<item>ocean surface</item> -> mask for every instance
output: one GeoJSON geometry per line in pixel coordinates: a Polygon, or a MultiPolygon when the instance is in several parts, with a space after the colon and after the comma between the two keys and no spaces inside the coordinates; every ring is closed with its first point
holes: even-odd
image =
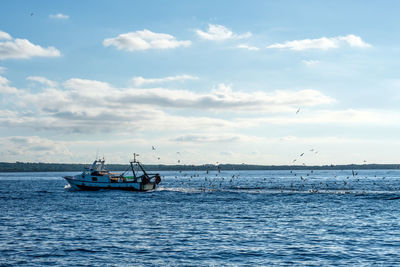
{"type": "Polygon", "coordinates": [[[43,266],[47,265],[70,266],[204,266],[339,265],[367,266],[372,265],[387,266],[400,265],[400,170],[283,171],[161,172],[162,182],[155,191],[147,192],[106,191],[74,191],[64,187],[68,184],[60,177],[78,173],[0,173],[0,266],[43,266]]]}

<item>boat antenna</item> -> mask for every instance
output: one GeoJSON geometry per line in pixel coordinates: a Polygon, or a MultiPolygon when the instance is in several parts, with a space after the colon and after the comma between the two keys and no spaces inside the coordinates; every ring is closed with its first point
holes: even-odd
{"type": "Polygon", "coordinates": [[[134,178],[134,179],[138,179],[137,178],[136,172],[135,172],[133,163],[137,163],[139,164],[137,160],[136,162],[136,156],[139,156],[139,154],[135,153],[133,153],[134,157],[133,161],[130,162],[131,167],[134,178]]]}
{"type": "Polygon", "coordinates": [[[134,158],[133,162],[136,163],[137,161],[136,160],[136,156],[138,156],[140,155],[136,153],[132,153],[134,154],[134,158]]]}

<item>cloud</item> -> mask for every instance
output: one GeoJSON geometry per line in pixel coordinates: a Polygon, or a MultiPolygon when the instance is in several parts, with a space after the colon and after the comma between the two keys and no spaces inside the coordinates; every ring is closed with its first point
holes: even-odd
{"type": "Polygon", "coordinates": [[[328,110],[324,109],[317,112],[312,112],[302,111],[299,115],[293,116],[272,116],[261,118],[246,119],[241,121],[239,119],[237,122],[244,125],[244,122],[248,128],[249,127],[266,124],[279,125],[343,125],[357,126],[364,125],[368,126],[373,125],[378,125],[383,126],[388,125],[396,125],[396,123],[400,118],[400,113],[381,110],[352,109],[338,110],[328,110]]]}
{"type": "Polygon", "coordinates": [[[346,43],[352,47],[356,47],[365,48],[371,47],[371,45],[365,42],[361,39],[361,37],[351,34],[346,36],[341,36],[337,37],[338,40],[346,43]]]}
{"type": "MultiPolygon", "coordinates": [[[[74,160],[81,160],[83,155],[93,156],[88,151],[104,146],[113,151],[111,158],[124,158],[122,154],[128,153],[134,143],[136,151],[149,150],[149,160],[154,154],[151,150],[151,145],[156,145],[163,162],[177,163],[175,159],[168,156],[166,151],[189,150],[192,154],[187,156],[182,153],[181,161],[203,163],[227,160],[218,156],[220,152],[233,153],[228,162],[272,162],[281,164],[286,162],[288,155],[306,147],[315,148],[322,153],[334,149],[340,150],[340,144],[344,144],[344,138],[355,136],[354,131],[359,130],[368,137],[368,130],[375,126],[395,127],[400,119],[400,112],[372,109],[355,109],[333,110],[328,109],[335,100],[319,91],[313,90],[278,90],[267,92],[249,91],[239,91],[223,84],[207,91],[174,90],[162,88],[139,89],[135,88],[118,88],[112,84],[101,81],[73,78],[60,83],[55,87],[50,87],[46,82],[38,83],[39,90],[10,89],[13,93],[4,97],[10,105],[0,111],[0,128],[7,133],[27,133],[31,136],[0,137],[1,145],[0,158],[8,161],[21,160],[65,161],[69,152],[68,148],[74,150],[74,160]],[[73,132],[72,141],[52,141],[50,136],[65,137],[69,140],[73,132]],[[300,113],[296,115],[296,108],[301,107],[300,113]],[[257,157],[252,155],[253,151],[258,151],[257,157]],[[337,134],[340,129],[339,137],[329,136],[337,134]],[[74,141],[78,136],[81,143],[74,141]],[[278,154],[267,151],[280,151],[278,154]],[[132,140],[132,136],[139,141],[132,140]]],[[[11,87],[10,82],[2,76],[0,88],[11,87]]],[[[391,147],[391,141],[385,140],[387,147],[391,147]]],[[[362,145],[369,145],[367,139],[362,145]]],[[[155,157],[154,162],[160,162],[155,157]]]]}
{"type": "Polygon", "coordinates": [[[371,45],[365,42],[359,37],[355,35],[351,34],[350,35],[333,37],[330,38],[324,37],[316,39],[306,39],[300,40],[288,41],[284,43],[277,43],[267,46],[267,48],[271,48],[286,49],[298,51],[313,49],[326,50],[340,47],[344,45],[348,45],[352,47],[364,48],[371,47],[371,45]]]}
{"type": "Polygon", "coordinates": [[[73,78],[64,82],[63,85],[67,88],[79,91],[82,94],[86,96],[90,96],[95,97],[97,94],[97,96],[101,96],[109,94],[109,92],[113,90],[113,88],[109,83],[93,80],[74,78],[73,78]]]}
{"type": "Polygon", "coordinates": [[[19,92],[19,90],[17,88],[9,86],[10,82],[7,78],[0,76],[0,94],[15,94],[19,92]]]}
{"type": "Polygon", "coordinates": [[[171,49],[176,48],[181,46],[186,47],[191,45],[191,41],[179,41],[173,36],[168,34],[162,33],[155,33],[148,30],[141,31],[132,32],[121,34],[114,38],[109,38],[104,40],[103,43],[104,46],[115,46],[119,50],[136,51],[152,49],[171,49]]]}
{"type": "Polygon", "coordinates": [[[145,89],[126,89],[122,91],[116,92],[110,97],[114,102],[127,103],[133,103],[137,105],[149,105],[162,108],[190,109],[237,112],[282,112],[293,111],[299,106],[313,106],[330,104],[334,102],[332,98],[327,96],[316,90],[302,90],[298,91],[278,90],[271,92],[264,92],[260,91],[252,92],[242,92],[234,91],[228,86],[221,84],[218,87],[208,93],[196,93],[185,90],[172,90],[163,88],[145,89]]]}
{"type": "Polygon", "coordinates": [[[8,33],[1,31],[0,32],[0,40],[11,40],[12,38],[8,33]]]}
{"type": "Polygon", "coordinates": [[[55,87],[57,86],[57,82],[52,81],[44,77],[38,76],[29,76],[25,79],[32,81],[34,81],[47,86],[51,87],[55,87]]]}
{"type": "Polygon", "coordinates": [[[319,64],[321,62],[318,60],[302,60],[303,63],[308,66],[311,66],[319,64]]]}
{"type": "Polygon", "coordinates": [[[52,140],[46,138],[42,138],[37,136],[14,136],[10,137],[0,137],[0,141],[2,144],[2,150],[0,154],[1,158],[5,158],[9,161],[16,160],[20,160],[21,158],[30,159],[34,161],[42,160],[49,161],[53,161],[54,156],[71,155],[71,153],[63,142],[56,142],[52,140]]]}
{"type": "Polygon", "coordinates": [[[243,39],[251,37],[253,35],[249,32],[247,32],[243,34],[236,34],[226,27],[222,25],[218,25],[210,24],[208,26],[208,31],[196,30],[196,34],[202,39],[214,41],[222,41],[232,39],[243,39]]]}
{"type": "Polygon", "coordinates": [[[163,88],[149,88],[145,89],[129,88],[117,88],[106,82],[76,78],[70,79],[56,86],[52,86],[54,82],[42,77],[30,76],[29,80],[37,81],[45,86],[41,91],[19,93],[18,89],[10,86],[6,78],[1,79],[0,87],[2,92],[14,94],[9,98],[18,108],[19,112],[1,111],[0,124],[4,127],[24,127],[42,131],[52,130],[57,131],[83,133],[129,131],[158,130],[195,130],[225,129],[238,127],[238,121],[232,120],[220,119],[214,116],[194,115],[201,111],[200,115],[207,111],[218,111],[218,113],[240,114],[242,112],[272,114],[279,112],[287,112],[294,113],[298,106],[311,107],[331,104],[335,100],[315,90],[300,90],[296,91],[278,90],[271,92],[245,92],[235,91],[230,87],[222,84],[206,93],[198,93],[187,90],[175,90],[163,88]],[[184,111],[177,115],[169,114],[173,109],[184,111]]]}
{"type": "MultiPolygon", "coordinates": [[[[94,98],[101,103],[107,99],[112,103],[127,104],[134,104],[137,106],[152,106],[158,108],[166,108],[189,109],[210,110],[270,112],[291,111],[298,108],[298,106],[309,107],[334,103],[334,99],[325,95],[318,91],[309,89],[296,91],[282,90],[278,90],[268,93],[260,91],[247,93],[243,92],[233,91],[231,87],[222,84],[208,93],[197,93],[186,90],[175,90],[163,88],[156,88],[142,89],[128,88],[120,89],[112,87],[110,84],[98,81],[85,80],[81,79],[70,79],[64,83],[64,86],[71,89],[67,94],[72,94],[76,97],[83,97],[87,99],[94,98]]],[[[107,105],[116,105],[107,103],[107,105]]]]}
{"type": "Polygon", "coordinates": [[[250,50],[254,51],[258,51],[259,49],[258,47],[252,46],[245,44],[240,44],[236,47],[238,48],[250,50]]]}
{"type": "Polygon", "coordinates": [[[50,13],[49,18],[54,19],[61,20],[65,20],[69,19],[69,16],[61,13],[57,13],[59,14],[51,14],[50,13]]]}
{"type": "Polygon", "coordinates": [[[0,111],[0,124],[4,127],[21,127],[30,128],[40,131],[47,131],[52,130],[66,132],[84,133],[125,131],[129,129],[131,132],[145,130],[193,129],[199,127],[206,129],[212,129],[230,127],[231,123],[221,119],[198,116],[181,116],[171,115],[160,109],[164,106],[148,103],[141,103],[141,99],[133,101],[125,99],[128,97],[133,99],[140,96],[145,91],[132,89],[116,88],[107,83],[76,78],[65,81],[62,86],[67,89],[47,88],[40,92],[27,92],[13,96],[12,102],[19,107],[20,112],[0,111]]]}
{"type": "MultiPolygon", "coordinates": [[[[95,103],[88,107],[79,107],[79,105],[88,104],[81,101],[68,107],[72,101],[70,100],[63,102],[57,99],[58,107],[54,104],[49,107],[44,104],[38,103],[35,111],[29,112],[9,112],[0,111],[3,113],[0,117],[0,126],[4,127],[21,128],[26,128],[41,132],[55,131],[63,133],[94,134],[92,133],[127,133],[131,134],[146,131],[163,131],[165,135],[169,131],[196,131],[200,129],[215,130],[219,130],[234,127],[234,123],[221,119],[202,116],[187,116],[171,115],[163,111],[157,109],[151,110],[148,108],[131,105],[120,105],[117,108],[108,106],[99,108],[94,107],[95,103]]],[[[39,97],[29,103],[37,103],[39,97]]],[[[49,97],[42,101],[47,101],[49,97]]]]}
{"type": "Polygon", "coordinates": [[[222,135],[208,134],[188,134],[171,139],[171,141],[176,142],[185,142],[198,144],[201,143],[213,143],[230,142],[239,141],[241,138],[241,136],[236,134],[230,134],[232,135],[226,134],[222,135]]]}
{"type": "Polygon", "coordinates": [[[180,81],[191,80],[195,80],[199,79],[198,77],[189,75],[179,75],[175,76],[170,76],[162,78],[155,78],[149,79],[141,77],[142,76],[132,78],[133,87],[134,86],[138,86],[156,84],[160,84],[168,82],[180,81]]]}
{"type": "Polygon", "coordinates": [[[13,39],[9,34],[0,31],[0,59],[8,59],[12,58],[17,59],[23,58],[25,59],[33,57],[56,57],[60,56],[60,51],[53,47],[44,48],[38,45],[34,45],[29,41],[25,39],[17,39],[19,38],[13,39]]]}

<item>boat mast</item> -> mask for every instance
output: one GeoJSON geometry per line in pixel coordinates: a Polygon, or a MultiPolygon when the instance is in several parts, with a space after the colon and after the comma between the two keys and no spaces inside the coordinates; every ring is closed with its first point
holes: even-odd
{"type": "Polygon", "coordinates": [[[138,162],[137,163],[138,165],[142,171],[146,178],[147,176],[148,178],[148,175],[141,164],[138,162]]]}
{"type": "Polygon", "coordinates": [[[136,155],[138,154],[134,153],[134,160],[132,161],[130,161],[130,163],[133,174],[134,179],[137,179],[136,173],[134,169],[133,163],[136,163],[136,155]]]}
{"type": "MultiPolygon", "coordinates": [[[[136,161],[136,156],[140,156],[138,154],[134,153],[134,158],[133,163],[136,163],[142,171],[145,177],[149,177],[148,175],[141,164],[140,163],[139,161],[136,161]]],[[[131,161],[132,170],[133,172],[133,165],[131,161]]],[[[136,179],[136,175],[134,172],[134,176],[136,179]]]]}

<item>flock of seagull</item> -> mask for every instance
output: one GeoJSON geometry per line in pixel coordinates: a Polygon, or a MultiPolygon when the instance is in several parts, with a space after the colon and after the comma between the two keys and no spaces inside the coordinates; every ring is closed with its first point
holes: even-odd
{"type": "MultiPolygon", "coordinates": [[[[221,172],[220,164],[217,162],[213,167],[203,173],[198,171],[189,173],[183,173],[179,170],[179,175],[174,175],[175,183],[181,187],[187,187],[192,188],[194,186],[201,191],[232,190],[268,190],[278,192],[297,192],[320,193],[325,192],[346,193],[358,192],[361,188],[361,193],[372,188],[379,190],[400,190],[400,188],[389,188],[379,181],[385,180],[386,176],[378,177],[375,174],[372,179],[367,176],[361,177],[357,171],[351,169],[351,172],[342,170],[334,173],[333,178],[331,173],[329,177],[322,177],[323,173],[315,172],[312,170],[291,170],[286,173],[274,173],[281,177],[276,177],[262,178],[258,177],[250,178],[241,178],[239,174],[232,174],[232,171],[221,172]]],[[[306,152],[303,152],[291,162],[294,164],[304,158],[306,152]]],[[[320,152],[312,148],[306,153],[316,155],[320,152]]],[[[296,114],[300,113],[300,108],[297,108],[296,114]]],[[[155,146],[152,146],[152,151],[156,150],[155,146]]],[[[178,165],[182,161],[177,158],[178,165]]],[[[175,153],[180,156],[180,152],[175,153]]],[[[160,161],[160,156],[156,158],[160,161]]],[[[301,165],[305,166],[304,161],[301,165]]]]}
{"type": "Polygon", "coordinates": [[[281,171],[277,173],[271,173],[271,177],[265,177],[263,178],[259,176],[245,177],[240,174],[232,174],[232,171],[222,171],[218,169],[185,173],[180,171],[178,175],[171,176],[172,185],[177,186],[182,189],[195,189],[202,192],[219,191],[230,191],[247,190],[256,192],[265,191],[279,193],[291,193],[295,192],[302,193],[330,193],[341,194],[360,193],[384,191],[400,191],[400,186],[395,188],[392,182],[385,183],[386,176],[377,177],[377,175],[369,176],[362,176],[356,171],[343,170],[331,173],[326,173],[312,170],[302,171],[281,171]]]}
{"type": "Polygon", "coordinates": [[[271,173],[274,177],[263,178],[259,176],[249,177],[239,176],[242,174],[232,174],[232,171],[222,171],[216,168],[212,170],[208,170],[204,172],[200,171],[185,173],[180,172],[170,177],[173,186],[177,186],[182,189],[193,189],[204,192],[217,191],[236,191],[241,190],[258,191],[265,191],[285,193],[297,192],[302,193],[334,193],[338,194],[363,193],[370,191],[389,191],[400,190],[400,188],[391,188],[390,185],[384,183],[386,176],[377,177],[375,174],[374,177],[362,176],[356,171],[352,170],[340,171],[334,173],[334,175],[312,170],[302,171],[281,171],[278,173],[271,173]]]}

